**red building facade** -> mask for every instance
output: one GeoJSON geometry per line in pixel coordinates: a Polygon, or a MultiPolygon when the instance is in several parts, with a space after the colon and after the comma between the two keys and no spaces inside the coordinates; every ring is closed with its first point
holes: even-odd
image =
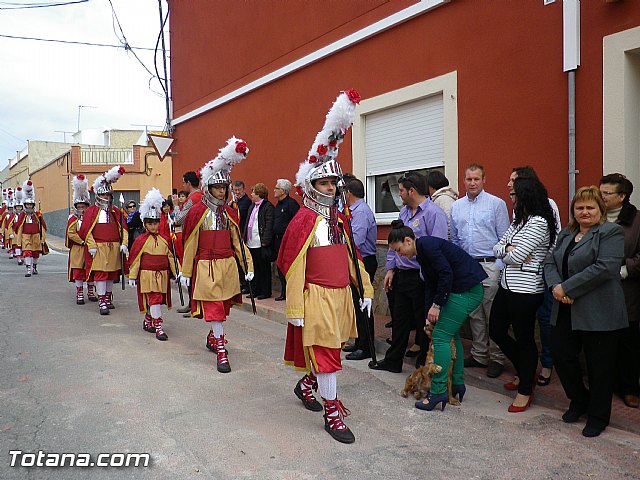
{"type": "MultiPolygon", "coordinates": [[[[299,164],[305,157],[331,103],[341,89],[356,88],[363,97],[352,132],[344,139],[339,158],[345,171],[352,171],[367,184],[367,198],[381,225],[398,216],[394,181],[407,170],[442,169],[453,185],[463,192],[464,167],[473,162],[485,165],[488,191],[507,199],[506,183],[513,166],[533,165],[567,219],[569,187],[568,74],[563,71],[563,1],[465,0],[351,0],[347,2],[332,0],[252,0],[240,3],[217,0],[171,1],[171,74],[175,133],[173,186],[179,185],[183,172],[200,168],[233,133],[247,141],[251,151],[247,160],[235,169],[232,176],[251,185],[260,181],[271,187],[278,177],[293,180],[299,164]]],[[[640,186],[640,1],[583,0],[578,6],[580,14],[580,64],[575,73],[576,109],[576,187],[597,183],[602,173],[622,172],[640,186]]]]}

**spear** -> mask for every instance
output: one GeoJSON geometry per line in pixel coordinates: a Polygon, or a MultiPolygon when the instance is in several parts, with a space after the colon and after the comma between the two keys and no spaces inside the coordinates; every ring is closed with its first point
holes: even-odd
{"type": "MultiPolygon", "coordinates": [[[[170,238],[172,250],[174,261],[175,271],[178,272],[180,271],[177,258],[174,240],[173,236],[174,234],[174,221],[170,214],[168,214],[168,222],[170,229],[170,238]]],[[[184,306],[184,301],[181,283],[177,281],[181,306],[185,307],[184,306]]]]}

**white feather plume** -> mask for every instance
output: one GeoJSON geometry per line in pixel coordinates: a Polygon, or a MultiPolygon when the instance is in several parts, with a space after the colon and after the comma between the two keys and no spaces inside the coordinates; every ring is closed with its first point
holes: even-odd
{"type": "Polygon", "coordinates": [[[24,196],[24,192],[22,187],[17,187],[15,193],[15,200],[17,204],[22,204],[23,202],[24,196]]]}
{"type": "Polygon", "coordinates": [[[200,172],[200,178],[204,181],[217,172],[223,170],[226,172],[230,172],[232,168],[244,160],[249,152],[249,149],[246,144],[242,139],[233,136],[228,139],[226,145],[220,149],[216,157],[205,164],[200,172]]]}
{"type": "Polygon", "coordinates": [[[140,215],[142,219],[145,219],[150,211],[153,209],[155,209],[159,216],[164,198],[160,190],[155,187],[148,191],[140,206],[140,215]]]}
{"type": "Polygon", "coordinates": [[[360,99],[352,101],[347,93],[341,92],[336,99],[325,117],[325,122],[323,128],[317,134],[310,150],[307,155],[307,160],[301,163],[298,171],[296,175],[296,185],[301,186],[312,168],[329,160],[337,158],[338,148],[342,142],[344,136],[353,123],[355,116],[356,102],[360,99]]]}
{"type": "Polygon", "coordinates": [[[83,175],[75,175],[72,180],[73,196],[73,200],[74,204],[79,202],[90,203],[90,196],[88,184],[88,179],[83,175]]]}
{"type": "Polygon", "coordinates": [[[120,166],[114,166],[104,174],[104,176],[107,182],[112,183],[116,182],[122,175],[124,172],[124,168],[120,166]]]}

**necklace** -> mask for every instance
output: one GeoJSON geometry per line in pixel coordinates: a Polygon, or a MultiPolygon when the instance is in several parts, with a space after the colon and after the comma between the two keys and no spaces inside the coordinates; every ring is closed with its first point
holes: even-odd
{"type": "Polygon", "coordinates": [[[581,232],[580,232],[576,235],[575,240],[576,244],[577,242],[581,241],[581,239],[585,236],[583,235],[586,235],[581,232]]]}

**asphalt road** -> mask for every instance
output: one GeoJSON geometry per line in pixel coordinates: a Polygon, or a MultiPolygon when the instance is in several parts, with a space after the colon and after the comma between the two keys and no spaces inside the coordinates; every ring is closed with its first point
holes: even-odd
{"type": "Polygon", "coordinates": [[[169,342],[158,342],[153,335],[142,331],[133,289],[115,290],[116,309],[108,316],[99,316],[97,304],[75,305],[75,289],[66,280],[66,255],[52,253],[40,262],[40,275],[30,278],[1,250],[0,259],[0,479],[148,478],[153,479],[395,479],[418,478],[443,479],[640,479],[640,436],[609,428],[597,439],[584,439],[580,433],[584,424],[563,425],[558,412],[535,405],[523,414],[507,414],[508,397],[470,387],[461,407],[448,406],[444,411],[424,412],[413,408],[413,401],[398,395],[407,374],[372,372],[364,362],[347,362],[338,377],[338,394],[352,414],[345,420],[358,439],[354,445],[341,445],[324,432],[322,414],[306,411],[291,391],[300,375],[282,363],[285,326],[235,310],[225,326],[232,373],[220,375],[215,369],[215,356],[204,347],[208,327],[201,321],[170,313],[164,316],[169,342]],[[108,453],[150,452],[151,460],[149,467],[105,468],[10,467],[11,449],[31,453],[108,453]]]}

